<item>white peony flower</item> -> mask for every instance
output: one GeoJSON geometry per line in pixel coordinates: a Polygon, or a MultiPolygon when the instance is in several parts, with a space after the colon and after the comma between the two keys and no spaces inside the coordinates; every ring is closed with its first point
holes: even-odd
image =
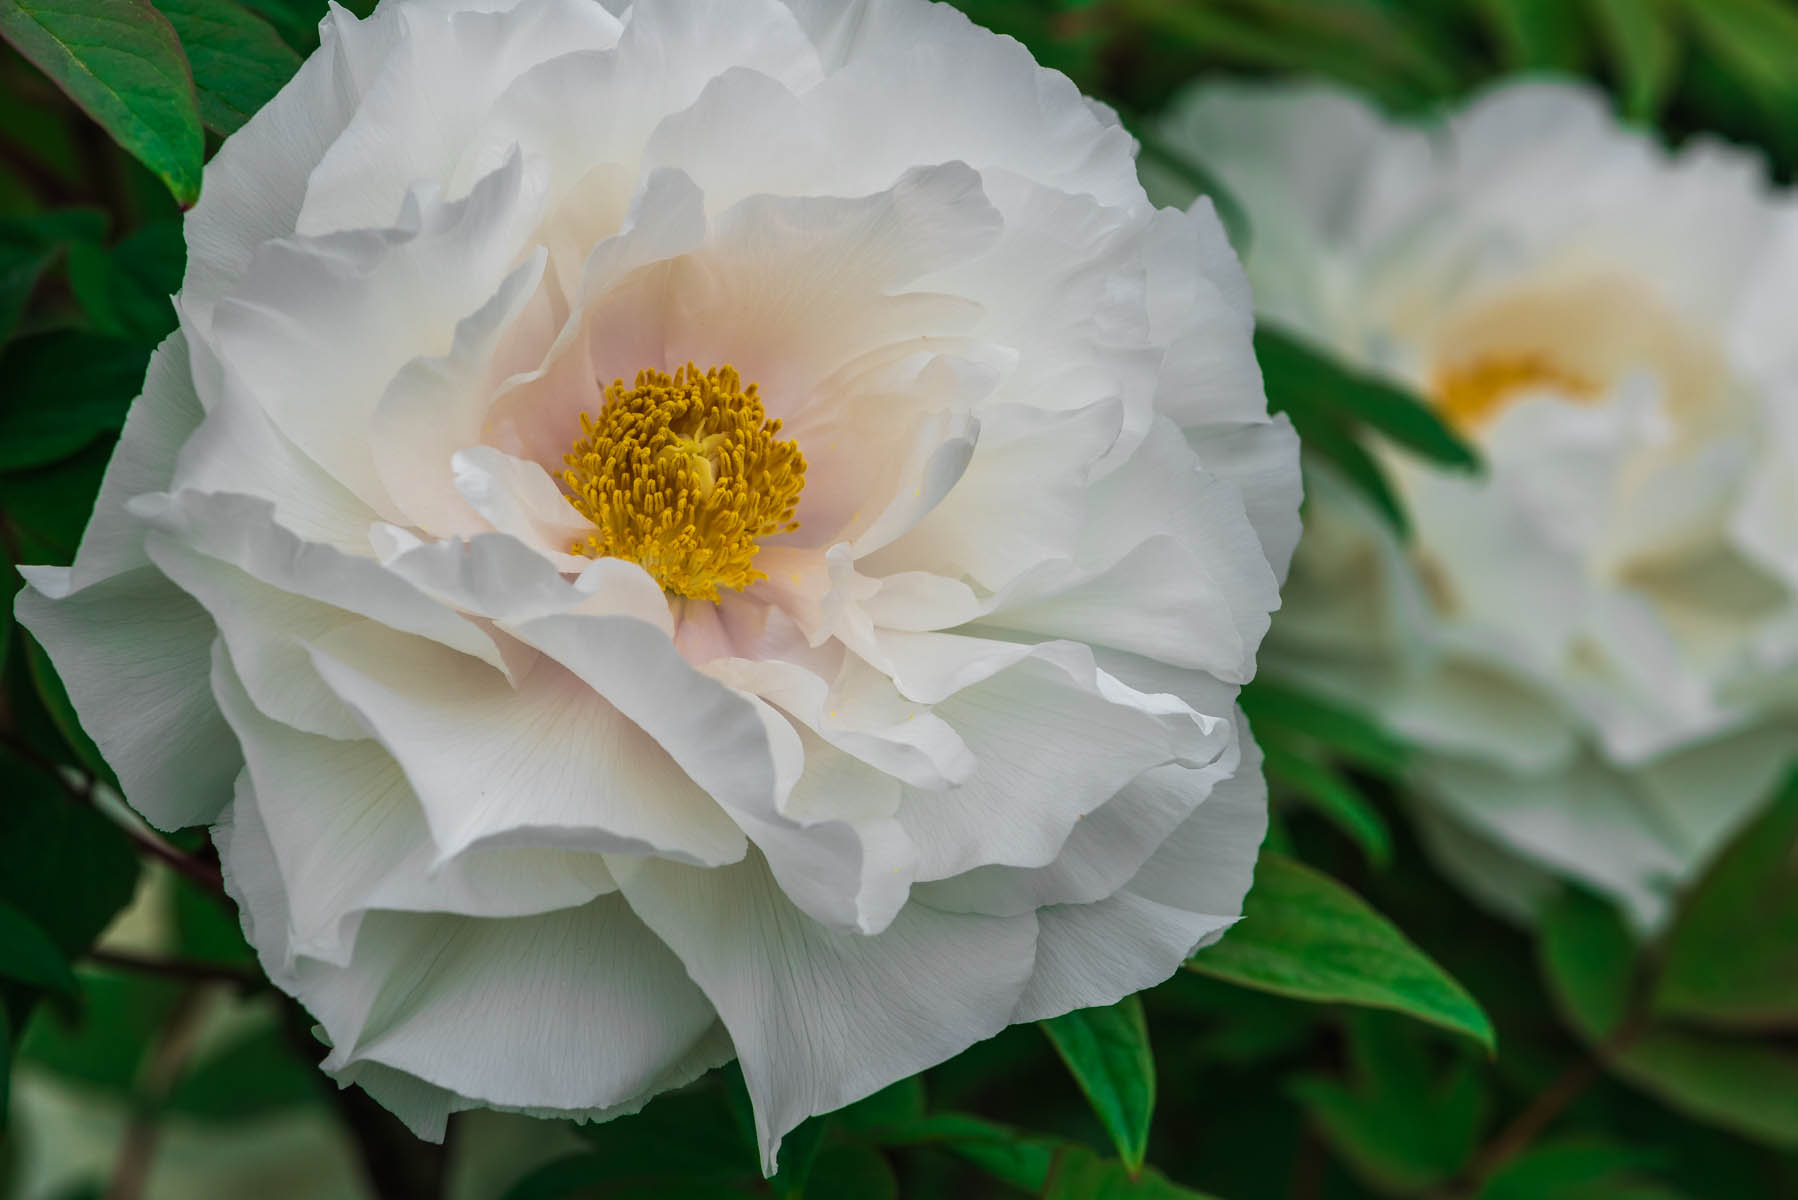
{"type": "Polygon", "coordinates": [[[1208,87],[1186,96],[1169,115],[1169,134],[1219,174],[1254,217],[1249,269],[1263,317],[1357,364],[1412,384],[1482,452],[1486,472],[1472,476],[1383,451],[1416,528],[1409,546],[1320,470],[1292,585],[1267,661],[1366,705],[1424,751],[1417,769],[1430,841],[1477,894],[1522,917],[1555,873],[1615,894],[1645,926],[1660,918],[1668,894],[1753,808],[1798,753],[1798,494],[1798,391],[1793,388],[1792,295],[1798,227],[1772,198],[1758,159],[1702,140],[1673,156],[1617,124],[1598,95],[1568,86],[1523,83],[1488,93],[1437,131],[1389,123],[1354,98],[1321,88],[1208,87]]]}
{"type": "Polygon", "coordinates": [[[363,1086],[427,1138],[471,1105],[590,1117],[617,1115],[735,1055],[747,1079],[768,1166],[784,1132],[1020,1022],[1111,1001],[1161,979],[1237,917],[1266,819],[1258,756],[1233,713],[1298,533],[1296,439],[1264,410],[1245,281],[1210,208],[1157,212],[1144,198],[1123,129],[1018,46],[923,0],[642,0],[619,14],[590,0],[411,0],[359,22],[334,9],[296,80],[217,153],[191,216],[180,330],[156,355],[72,569],[35,568],[17,611],[50,652],[133,805],[159,827],[208,823],[269,976],[316,1014],[335,1077],[363,1086]]]}

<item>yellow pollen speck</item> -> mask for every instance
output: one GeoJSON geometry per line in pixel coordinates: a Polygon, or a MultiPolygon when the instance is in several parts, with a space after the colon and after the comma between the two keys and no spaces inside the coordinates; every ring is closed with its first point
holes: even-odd
{"type": "Polygon", "coordinates": [[[1499,414],[1507,403],[1525,391],[1538,388],[1554,389],[1569,398],[1585,400],[1597,399],[1601,393],[1600,384],[1578,373],[1564,368],[1538,353],[1484,355],[1435,371],[1430,390],[1443,417],[1459,429],[1473,429],[1499,414]]]}
{"type": "Polygon", "coordinates": [[[594,557],[620,557],[640,564],[672,595],[717,601],[720,588],[740,590],[767,576],[753,567],[761,538],[799,528],[794,518],[807,464],[794,441],[778,438],[782,422],[768,419],[754,383],[745,386],[729,364],[701,372],[690,363],[673,374],[642,370],[630,388],[620,378],[607,388],[598,418],[581,413],[582,434],[565,458],[569,503],[595,526],[595,532],[572,546],[573,553],[594,557]]]}

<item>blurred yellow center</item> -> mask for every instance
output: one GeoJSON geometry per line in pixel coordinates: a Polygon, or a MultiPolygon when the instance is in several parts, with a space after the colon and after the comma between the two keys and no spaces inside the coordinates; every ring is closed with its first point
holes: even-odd
{"type": "Polygon", "coordinates": [[[1493,419],[1511,402],[1531,390],[1550,389],[1570,399],[1598,399],[1602,390],[1595,381],[1569,370],[1536,353],[1484,354],[1435,371],[1430,389],[1440,413],[1451,424],[1463,430],[1471,430],[1493,419]]]}
{"type": "Polygon", "coordinates": [[[740,590],[767,576],[753,567],[761,538],[799,528],[794,517],[807,465],[795,442],[778,438],[781,421],[768,419],[753,383],[744,386],[737,371],[728,364],[701,372],[692,363],[672,374],[644,369],[629,388],[620,378],[607,388],[598,418],[581,414],[583,434],[565,457],[569,501],[596,529],[571,549],[578,555],[624,558],[642,565],[669,594],[717,601],[720,588],[740,590]]]}

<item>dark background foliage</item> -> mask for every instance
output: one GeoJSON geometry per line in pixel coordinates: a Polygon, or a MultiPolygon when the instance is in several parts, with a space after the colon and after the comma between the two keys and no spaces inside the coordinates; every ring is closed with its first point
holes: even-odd
{"type": "MultiPolygon", "coordinates": [[[[1401,818],[1406,750],[1351,712],[1260,682],[1243,699],[1267,753],[1275,820],[1245,919],[1222,944],[1140,999],[1006,1032],[944,1065],[790,1135],[776,1179],[758,1177],[740,1077],[730,1068],[621,1122],[581,1130],[477,1113],[455,1119],[447,1149],[418,1144],[371,1101],[328,1085],[304,1014],[267,984],[242,940],[203,833],[163,840],[124,811],[42,652],[13,624],[8,602],[0,618],[0,1188],[21,1189],[58,1161],[57,1196],[337,1195],[511,1197],[970,1196],[1553,1200],[1798,1197],[1798,784],[1713,863],[1657,943],[1641,947],[1602,900],[1570,890],[1554,902],[1535,936],[1482,914],[1434,874],[1401,818]],[[8,1133],[8,1078],[20,1095],[8,1133]]],[[[179,211],[197,195],[203,158],[277,90],[315,43],[320,0],[0,0],[0,456],[0,546],[10,563],[68,563],[150,350],[172,327],[183,258],[179,211]]],[[[1784,0],[960,0],[963,8],[1117,107],[1158,169],[1210,191],[1205,170],[1147,135],[1146,121],[1189,79],[1218,72],[1334,77],[1399,113],[1424,115],[1509,72],[1554,70],[1600,81],[1627,117],[1676,141],[1702,130],[1760,147],[1782,180],[1798,170],[1798,7],[1784,0]]],[[[1403,526],[1404,517],[1357,439],[1371,428],[1442,461],[1471,466],[1471,456],[1410,398],[1265,333],[1259,341],[1272,402],[1403,526]]],[[[1216,195],[1236,236],[1252,236],[1252,217],[1216,195]]]]}

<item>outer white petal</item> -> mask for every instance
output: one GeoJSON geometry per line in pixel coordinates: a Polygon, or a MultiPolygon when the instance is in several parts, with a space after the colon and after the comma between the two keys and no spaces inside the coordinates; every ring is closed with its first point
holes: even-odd
{"type": "Polygon", "coordinates": [[[755,1108],[765,1170],[772,1174],[782,1136],[810,1115],[833,1110],[949,1057],[1004,1027],[1032,965],[1037,922],[1034,914],[1005,918],[942,913],[917,904],[906,906],[882,933],[871,937],[826,929],[795,908],[759,858],[729,868],[702,871],[645,859],[638,871],[620,873],[620,884],[634,911],[673,949],[719,1013],[736,1047],[755,1108]]]}
{"type": "MultiPolygon", "coordinates": [[[[1222,720],[1200,714],[1172,696],[1138,693],[1095,667],[1088,649],[1068,643],[1048,643],[1030,648],[1002,670],[937,702],[933,711],[961,734],[979,763],[970,779],[946,791],[909,788],[898,819],[921,853],[918,879],[939,879],[991,864],[1038,868],[1054,861],[1076,824],[1147,769],[1169,763],[1202,766],[1227,750],[1231,734],[1222,720]]],[[[981,643],[961,638],[969,649],[981,643]]]]}
{"type": "Polygon", "coordinates": [[[127,800],[154,825],[167,830],[212,820],[230,799],[232,783],[242,763],[241,755],[213,700],[209,684],[211,646],[217,631],[205,609],[147,565],[53,600],[29,585],[18,594],[15,615],[48,652],[82,723],[118,776],[127,800]]]}
{"type": "Polygon", "coordinates": [[[216,652],[212,679],[228,722],[244,748],[251,785],[236,799],[237,812],[251,805],[268,837],[285,889],[289,926],[285,942],[289,970],[296,955],[347,967],[363,915],[372,909],[452,913],[481,917],[518,916],[578,906],[615,887],[599,855],[557,850],[503,850],[465,854],[441,866],[420,807],[397,764],[376,742],[321,739],[283,726],[258,712],[236,678],[227,655],[216,652]]]}
{"type": "Polygon", "coordinates": [[[576,676],[548,657],[539,657],[513,684],[483,663],[365,622],[323,637],[311,648],[316,669],[356,712],[398,762],[417,793],[442,861],[475,847],[543,847],[661,853],[712,865],[733,861],[744,854],[743,836],[720,808],[680,770],[653,738],[576,676]]]}
{"type": "Polygon", "coordinates": [[[1019,1021],[1049,1018],[1077,1008],[1108,1004],[1169,977],[1194,951],[1213,942],[1241,915],[1243,899],[1250,887],[1254,861],[1267,824],[1267,794],[1258,747],[1245,739],[1241,765],[1234,776],[1220,783],[1120,892],[1092,904],[1052,906],[1039,911],[1040,933],[1035,970],[1012,1018],[1019,1021]]]}

